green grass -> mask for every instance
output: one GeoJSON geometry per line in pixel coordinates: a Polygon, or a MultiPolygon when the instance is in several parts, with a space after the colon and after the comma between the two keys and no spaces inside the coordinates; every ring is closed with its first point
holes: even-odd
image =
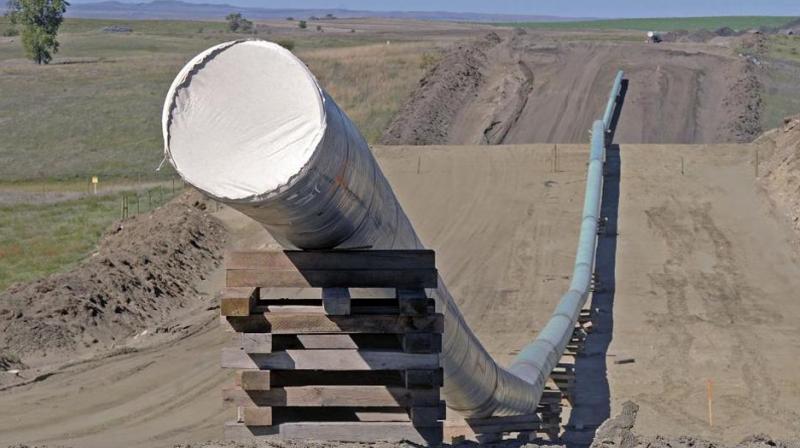
{"type": "Polygon", "coordinates": [[[800,113],[800,95],[798,95],[798,79],[800,79],[800,36],[792,36],[774,35],[767,38],[767,57],[765,84],[762,96],[764,104],[761,121],[763,129],[771,129],[782,125],[784,117],[800,113]]]}
{"type": "MultiPolygon", "coordinates": [[[[0,292],[15,282],[30,281],[54,272],[62,271],[72,266],[94,251],[101,235],[120,215],[122,195],[129,195],[129,215],[136,214],[135,193],[117,193],[112,195],[94,196],[52,204],[24,204],[0,206],[0,292]]],[[[140,193],[140,212],[145,213],[149,207],[146,193],[140,193]]],[[[159,199],[151,203],[153,207],[159,206],[161,195],[154,192],[153,197],[159,199]]],[[[164,190],[164,201],[172,195],[168,190],[164,190]]]]}
{"type": "Polygon", "coordinates": [[[551,22],[536,22],[506,23],[502,25],[542,29],[565,29],[610,30],[665,31],[686,30],[691,31],[703,29],[715,30],[726,26],[738,30],[743,30],[761,27],[779,27],[795,19],[795,17],[773,16],[722,16],[718,17],[659,18],[647,18],[583,21],[551,22]]]}
{"type": "Polygon", "coordinates": [[[768,37],[768,43],[769,57],[773,59],[778,59],[800,63],[800,36],[773,35],[768,37]]]}
{"type": "MultiPolygon", "coordinates": [[[[30,179],[83,179],[96,174],[104,178],[151,178],[162,158],[161,111],[166,92],[175,75],[190,58],[209,46],[245,36],[225,32],[223,22],[135,21],[67,19],[59,38],[62,46],[49,66],[38,66],[26,60],[18,38],[0,38],[0,182],[30,179]],[[134,33],[107,33],[99,31],[103,26],[130,25],[134,33]]],[[[391,51],[374,51],[369,55],[375,59],[357,65],[341,64],[341,68],[326,63],[326,56],[317,51],[373,46],[377,38],[362,37],[361,33],[334,36],[315,33],[276,34],[257,37],[294,40],[295,52],[302,58],[311,53],[313,68],[331,93],[352,88],[361,89],[361,95],[352,100],[345,98],[341,105],[354,119],[371,141],[376,140],[391,117],[414,89],[423,72],[416,69],[425,49],[400,43],[391,51]],[[384,67],[386,61],[392,62],[386,73],[397,79],[384,79],[388,84],[369,83],[371,65],[384,67]],[[399,71],[411,69],[411,75],[399,71]],[[369,107],[380,108],[371,113],[369,107]]],[[[9,26],[4,17],[0,22],[0,33],[9,26]]]]}
{"type": "MultiPolygon", "coordinates": [[[[70,268],[94,250],[101,234],[119,216],[122,191],[136,188],[135,182],[169,182],[172,175],[169,165],[159,174],[153,173],[162,158],[161,112],[166,92],[179,69],[197,53],[217,43],[247,37],[226,32],[222,22],[67,20],[59,36],[61,48],[52,64],[40,67],[25,59],[19,37],[0,37],[0,197],[36,202],[39,193],[56,192],[74,195],[86,191],[88,177],[99,176],[106,195],[50,204],[26,203],[0,206],[0,292],[13,282],[28,281],[70,268]],[[107,25],[131,25],[133,33],[106,33],[99,30],[107,25]]],[[[435,42],[398,42],[385,46],[385,38],[366,37],[359,33],[342,35],[297,32],[276,34],[262,34],[257,37],[279,40],[289,39],[295,43],[295,53],[307,62],[327,90],[373,143],[377,138],[416,87],[427,66],[438,57],[435,42]]],[[[146,191],[139,204],[141,213],[149,208],[146,191]]],[[[0,18],[0,36],[10,25],[0,18]]],[[[132,200],[128,208],[133,215],[137,207],[132,200]]]]}

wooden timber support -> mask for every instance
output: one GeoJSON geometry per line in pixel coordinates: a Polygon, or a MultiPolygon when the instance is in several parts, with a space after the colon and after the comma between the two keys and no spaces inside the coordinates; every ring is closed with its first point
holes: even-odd
{"type": "Polygon", "coordinates": [[[536,412],[532,414],[500,417],[474,418],[469,418],[447,422],[447,432],[451,434],[453,444],[468,439],[476,440],[480,443],[498,443],[509,435],[516,435],[516,438],[525,441],[533,441],[545,436],[553,440],[559,439],[562,405],[562,394],[558,389],[546,388],[536,412]]]}
{"type": "Polygon", "coordinates": [[[229,253],[226,258],[226,289],[219,295],[223,327],[236,334],[234,345],[223,349],[222,367],[236,369],[235,383],[223,390],[223,401],[235,419],[225,425],[225,437],[231,439],[271,438],[286,439],[298,438],[350,442],[390,441],[397,442],[404,440],[427,445],[442,444],[445,407],[440,395],[443,377],[439,359],[442,346],[443,316],[435,311],[435,302],[426,295],[425,289],[437,287],[434,252],[426,250],[356,251],[250,251],[229,253]],[[381,298],[351,297],[351,288],[385,288],[394,293],[381,298]]]}

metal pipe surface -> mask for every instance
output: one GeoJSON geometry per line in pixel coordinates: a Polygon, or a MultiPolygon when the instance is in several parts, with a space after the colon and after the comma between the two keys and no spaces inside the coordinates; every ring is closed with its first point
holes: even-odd
{"type": "MultiPolygon", "coordinates": [[[[581,220],[581,227],[578,246],[569,290],[563,295],[550,319],[535,340],[522,349],[510,367],[510,371],[527,382],[532,383],[537,380],[546,379],[559,362],[571,337],[580,313],[589,295],[596,254],[597,236],[602,199],[603,181],[603,169],[605,161],[606,140],[621,91],[623,72],[619,71],[616,76],[602,120],[595,121],[592,130],[590,157],[587,174],[584,205],[581,220]]],[[[539,399],[544,390],[537,387],[533,392],[539,399]]]]}
{"type": "MultiPolygon", "coordinates": [[[[424,248],[358,129],[321,88],[306,66],[286,49],[265,41],[235,41],[211,47],[190,61],[178,74],[166,97],[162,122],[166,157],[185,180],[213,198],[226,203],[262,224],[283,247],[305,249],[337,248],[414,249],[424,248]]],[[[445,377],[443,393],[449,407],[471,417],[535,413],[547,374],[524,378],[497,365],[465,322],[441,278],[437,290],[430,291],[446,321],[441,359],[445,377]]]]}

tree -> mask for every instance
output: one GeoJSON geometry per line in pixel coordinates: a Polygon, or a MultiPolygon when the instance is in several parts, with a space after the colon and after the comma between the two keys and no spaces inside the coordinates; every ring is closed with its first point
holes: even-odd
{"type": "Polygon", "coordinates": [[[228,29],[232,32],[237,32],[241,25],[241,21],[243,18],[241,13],[230,13],[225,18],[228,24],[228,29]]]}
{"type": "Polygon", "coordinates": [[[307,22],[304,20],[300,20],[298,23],[298,27],[301,29],[306,29],[307,27],[307,22]]]}
{"type": "Polygon", "coordinates": [[[9,0],[7,16],[12,24],[19,24],[22,28],[22,43],[27,55],[38,64],[48,64],[52,59],[52,53],[58,52],[59,44],[56,38],[58,29],[63,21],[63,16],[69,3],[65,0],[9,0]]]}
{"type": "Polygon", "coordinates": [[[228,29],[232,32],[237,32],[248,33],[252,31],[253,27],[253,23],[247,19],[243,17],[241,13],[231,13],[225,18],[228,23],[228,29]]]}
{"type": "Polygon", "coordinates": [[[243,18],[242,18],[240,22],[240,31],[243,33],[249,33],[253,31],[253,22],[247,19],[243,18]]]}

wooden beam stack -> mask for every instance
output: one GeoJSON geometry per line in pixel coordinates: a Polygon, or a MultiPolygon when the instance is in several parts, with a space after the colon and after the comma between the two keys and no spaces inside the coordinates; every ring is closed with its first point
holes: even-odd
{"type": "Polygon", "coordinates": [[[231,439],[261,437],[310,439],[340,441],[408,441],[436,446],[441,443],[445,407],[440,395],[442,376],[439,360],[442,342],[443,316],[436,312],[434,301],[426,296],[425,288],[436,288],[438,276],[433,252],[424,250],[377,251],[265,251],[233,252],[226,257],[227,287],[221,294],[220,306],[224,326],[237,333],[235,346],[223,349],[222,367],[237,369],[235,384],[223,391],[224,403],[236,409],[236,420],[225,425],[225,437],[231,439]],[[387,288],[391,293],[382,298],[350,298],[350,288],[387,288]],[[306,288],[321,288],[321,298],[303,298],[306,288]],[[275,288],[293,288],[288,294],[275,288]]]}

